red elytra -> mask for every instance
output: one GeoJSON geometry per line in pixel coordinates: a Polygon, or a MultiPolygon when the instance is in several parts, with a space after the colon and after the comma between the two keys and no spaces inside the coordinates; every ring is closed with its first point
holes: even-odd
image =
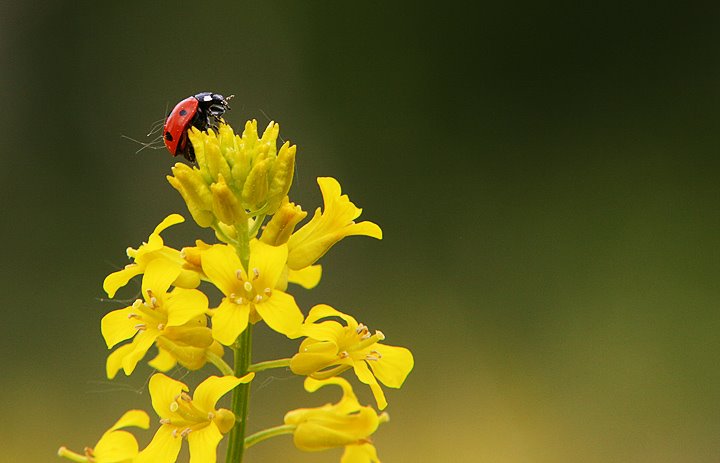
{"type": "Polygon", "coordinates": [[[190,96],[177,104],[168,117],[165,123],[163,131],[164,134],[163,138],[167,148],[173,156],[186,153],[187,143],[188,143],[187,132],[196,114],[199,104],[198,99],[194,96],[190,96]]]}

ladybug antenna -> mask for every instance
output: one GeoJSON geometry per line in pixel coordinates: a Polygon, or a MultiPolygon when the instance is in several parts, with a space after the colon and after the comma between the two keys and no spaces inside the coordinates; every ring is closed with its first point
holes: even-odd
{"type": "Polygon", "coordinates": [[[150,130],[146,135],[148,137],[156,133],[161,130],[162,126],[163,127],[165,122],[165,118],[163,118],[153,123],[150,130]]]}
{"type": "Polygon", "coordinates": [[[143,146],[135,152],[136,154],[142,151],[147,148],[152,149],[160,149],[164,148],[164,144],[162,141],[162,136],[158,136],[149,142],[143,142],[130,137],[123,134],[121,137],[129,140],[143,146]]]}

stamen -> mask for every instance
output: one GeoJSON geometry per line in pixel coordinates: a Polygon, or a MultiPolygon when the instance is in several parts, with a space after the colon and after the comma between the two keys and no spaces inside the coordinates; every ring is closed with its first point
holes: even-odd
{"type": "Polygon", "coordinates": [[[171,433],[174,438],[177,438],[177,433],[178,429],[176,428],[174,429],[173,429],[172,433],[171,433]]]}
{"type": "Polygon", "coordinates": [[[84,450],[83,448],[84,453],[88,458],[92,458],[95,456],[94,453],[94,449],[90,447],[84,447],[84,450]]]}
{"type": "Polygon", "coordinates": [[[245,302],[244,298],[240,297],[236,299],[235,298],[235,303],[239,305],[244,305],[245,303],[245,302]]]}
{"type": "Polygon", "coordinates": [[[187,437],[190,432],[192,432],[192,429],[188,427],[189,428],[185,428],[181,433],[181,437],[183,438],[187,437]]]}
{"type": "Polygon", "coordinates": [[[258,294],[255,298],[255,303],[259,303],[263,301],[263,296],[259,295],[258,294]]]}
{"type": "Polygon", "coordinates": [[[363,323],[359,323],[359,324],[356,329],[356,333],[359,334],[364,331],[367,331],[367,328],[363,323]]]}
{"type": "Polygon", "coordinates": [[[215,415],[213,412],[208,412],[208,415],[207,416],[209,421],[212,421],[214,419],[215,415]]]}
{"type": "Polygon", "coordinates": [[[176,400],[178,399],[176,397],[175,401],[171,402],[169,407],[171,412],[177,412],[178,408],[179,410],[179,405],[176,400]]]}
{"type": "Polygon", "coordinates": [[[243,286],[246,292],[252,292],[253,288],[253,284],[246,280],[243,286]]]}
{"type": "Polygon", "coordinates": [[[363,340],[363,341],[371,337],[372,336],[369,331],[365,331],[365,333],[361,336],[361,340],[363,340]]]}
{"type": "Polygon", "coordinates": [[[235,275],[236,273],[236,277],[238,280],[242,280],[244,279],[242,275],[242,269],[237,269],[235,275]]]}
{"type": "Polygon", "coordinates": [[[139,307],[143,305],[143,301],[141,299],[137,299],[133,302],[132,306],[134,309],[138,309],[139,307]]]}
{"type": "Polygon", "coordinates": [[[160,331],[164,330],[165,324],[161,323],[159,323],[157,327],[158,330],[160,331]]]}
{"type": "Polygon", "coordinates": [[[156,297],[152,297],[151,296],[150,301],[152,308],[154,308],[158,306],[157,302],[157,298],[156,297]]]}
{"type": "Polygon", "coordinates": [[[137,319],[141,319],[140,315],[139,315],[135,313],[131,313],[126,317],[129,319],[133,319],[133,318],[137,319]]]}
{"type": "Polygon", "coordinates": [[[139,331],[143,331],[146,330],[147,327],[146,324],[142,323],[139,323],[134,326],[135,329],[139,331]]]}
{"type": "Polygon", "coordinates": [[[379,330],[376,330],[375,335],[378,339],[380,341],[384,340],[385,339],[385,335],[379,330]]]}
{"type": "Polygon", "coordinates": [[[271,296],[272,292],[271,288],[265,288],[263,292],[268,296],[271,296]]]}
{"type": "Polygon", "coordinates": [[[191,399],[190,395],[185,392],[183,392],[180,394],[180,398],[185,401],[188,402],[192,402],[192,397],[191,399]]]}
{"type": "Polygon", "coordinates": [[[340,359],[344,359],[349,357],[350,355],[347,351],[343,351],[338,354],[338,355],[340,359]]]}
{"type": "Polygon", "coordinates": [[[171,422],[172,421],[168,418],[163,418],[159,420],[159,421],[161,425],[170,424],[171,422]]]}
{"type": "Polygon", "coordinates": [[[253,280],[257,280],[258,279],[260,275],[259,270],[258,268],[253,268],[253,272],[254,276],[253,280]]]}

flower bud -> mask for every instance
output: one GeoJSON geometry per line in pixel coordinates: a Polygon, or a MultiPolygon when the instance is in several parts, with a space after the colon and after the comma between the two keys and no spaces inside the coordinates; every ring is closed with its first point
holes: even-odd
{"type": "Polygon", "coordinates": [[[271,176],[268,197],[268,214],[274,214],[289,191],[294,176],[295,162],[296,146],[290,146],[289,142],[285,142],[281,148],[274,163],[271,176]]]}
{"type": "Polygon", "coordinates": [[[267,203],[269,170],[272,162],[268,159],[263,159],[262,161],[255,163],[246,180],[242,192],[242,199],[243,203],[249,210],[254,211],[259,210],[267,203]]]}
{"type": "Polygon", "coordinates": [[[307,212],[303,211],[301,207],[290,202],[286,195],[282,201],[278,209],[266,226],[260,239],[261,241],[274,246],[278,246],[287,243],[294,230],[295,226],[307,216],[307,212]]]}
{"type": "Polygon", "coordinates": [[[226,183],[223,175],[219,174],[218,181],[210,185],[213,201],[213,211],[216,217],[222,222],[228,225],[232,225],[242,220],[247,220],[246,215],[238,199],[230,189],[226,183]]]}
{"type": "Polygon", "coordinates": [[[191,168],[185,164],[177,163],[172,169],[174,176],[167,176],[169,183],[180,193],[187,205],[189,211],[197,223],[202,227],[207,227],[211,225],[213,221],[212,206],[212,195],[210,190],[203,180],[198,170],[191,168]]]}
{"type": "Polygon", "coordinates": [[[291,185],[294,172],[296,147],[286,143],[278,150],[279,125],[271,121],[262,135],[258,138],[257,121],[247,121],[242,136],[235,135],[230,125],[221,123],[217,131],[202,132],[194,128],[188,129],[188,137],[193,146],[197,162],[196,168],[180,163],[173,168],[173,176],[168,177],[169,182],[180,192],[196,222],[203,227],[214,227],[217,234],[229,237],[228,231],[240,222],[256,216],[271,215],[278,210],[291,185]]]}

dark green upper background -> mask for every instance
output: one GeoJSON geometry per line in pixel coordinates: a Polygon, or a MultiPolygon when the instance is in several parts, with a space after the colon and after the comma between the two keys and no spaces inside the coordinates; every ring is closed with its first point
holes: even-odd
{"type": "MultiPolygon", "coordinates": [[[[106,350],[98,329],[101,316],[121,304],[101,301],[103,276],[126,264],[125,247],[138,245],[169,212],[188,213],[165,177],[174,161],[164,149],[143,151],[120,135],[141,138],[181,98],[205,90],[235,95],[227,120],[240,131],[246,119],[281,122],[281,136],[298,145],[298,173],[291,197],[309,211],[322,204],[314,177],[335,176],[367,219],[382,225],[386,239],[348,238],[324,257],[324,280],[315,291],[293,290],[304,311],[316,303],[329,303],[386,334],[388,343],[412,348],[417,366],[400,392],[388,391],[390,421],[375,436],[381,459],[390,462],[714,462],[720,452],[720,312],[718,308],[720,197],[720,7],[670,4],[643,5],[516,2],[473,4],[398,2],[125,3],[6,2],[0,7],[1,175],[3,316],[2,366],[3,451],[10,462],[53,461],[58,445],[89,446],[126,408],[147,407],[148,366],[108,383],[103,375],[106,350]]],[[[255,430],[278,424],[287,408],[322,404],[336,397],[304,395],[299,379],[286,372],[258,375],[249,426],[255,430]]],[[[337,462],[339,453],[300,455],[287,437],[248,451],[248,461],[337,462]]],[[[255,361],[290,355],[294,346],[259,328],[255,361]]],[[[190,222],[167,231],[167,242],[176,248],[210,236],[190,222]]],[[[133,298],[137,283],[119,297],[133,298]]],[[[371,396],[358,386],[363,401],[371,396]]]]}

